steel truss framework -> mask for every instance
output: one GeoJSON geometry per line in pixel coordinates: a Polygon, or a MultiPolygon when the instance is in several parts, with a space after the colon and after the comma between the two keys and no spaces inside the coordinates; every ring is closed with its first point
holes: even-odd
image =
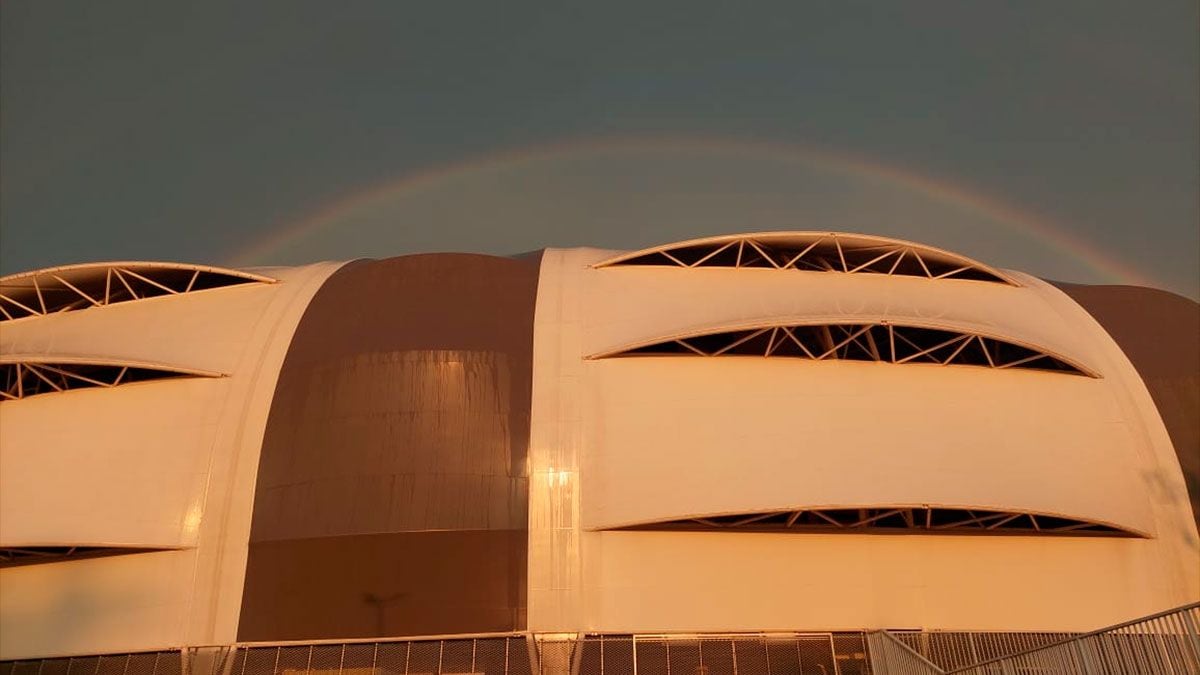
{"type": "Polygon", "coordinates": [[[1094,373],[1065,359],[1025,346],[988,336],[951,330],[880,322],[876,323],[772,325],[690,335],[594,355],[590,358],[605,358],[639,356],[757,356],[803,358],[814,360],[854,360],[899,364],[916,363],[979,366],[999,369],[1018,368],[1050,371],[1097,377],[1094,373]]]}
{"type": "Polygon", "coordinates": [[[275,283],[275,279],[236,270],[171,263],[125,262],[76,265],[0,277],[0,321],[4,321],[101,306],[161,296],[178,295],[197,291],[250,283],[275,283]]]}
{"type": "Polygon", "coordinates": [[[776,233],[713,238],[678,243],[628,254],[600,263],[596,267],[631,265],[658,266],[790,269],[811,271],[913,276],[934,279],[968,279],[1017,285],[999,271],[965,257],[912,243],[880,237],[834,233],[776,233]]]}
{"type": "Polygon", "coordinates": [[[91,387],[113,387],[136,382],[185,377],[220,377],[219,373],[168,368],[147,364],[127,363],[19,360],[10,358],[0,363],[0,379],[5,387],[0,392],[0,402],[25,398],[37,395],[91,387]]]}
{"type": "Polygon", "coordinates": [[[50,563],[70,559],[91,558],[153,551],[158,549],[110,547],[90,546],[22,546],[0,548],[0,568],[24,565],[50,563]]]}
{"type": "Polygon", "coordinates": [[[924,506],[874,506],[861,508],[827,508],[774,511],[688,518],[637,525],[620,529],[641,530],[720,530],[756,532],[918,534],[1008,534],[1141,537],[1136,533],[1100,523],[1030,512],[924,506]]]}

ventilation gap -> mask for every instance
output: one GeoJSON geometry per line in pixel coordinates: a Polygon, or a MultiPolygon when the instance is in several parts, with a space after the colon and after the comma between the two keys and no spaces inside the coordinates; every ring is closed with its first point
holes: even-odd
{"type": "Polygon", "coordinates": [[[62,562],[83,559],[154,552],[173,549],[83,546],[32,546],[28,547],[0,547],[0,569],[11,567],[62,562]]]}
{"type": "Polygon", "coordinates": [[[652,250],[623,255],[595,265],[602,268],[629,265],[655,265],[672,266],[774,268],[809,271],[899,275],[930,278],[983,281],[1012,285],[1017,285],[998,272],[968,258],[922,245],[881,237],[834,233],[798,232],[756,235],[737,235],[685,242],[652,250]]]}
{"type": "Polygon", "coordinates": [[[690,517],[636,525],[614,529],[670,531],[674,530],[747,532],[885,534],[968,535],[1084,536],[1143,537],[1138,533],[1086,520],[1017,511],[1002,511],[983,509],[873,505],[859,508],[832,508],[754,512],[690,517]]]}
{"type": "Polygon", "coordinates": [[[0,363],[0,379],[4,384],[4,389],[0,391],[0,401],[11,401],[39,395],[91,388],[110,388],[127,384],[157,380],[196,377],[220,377],[219,373],[177,370],[135,363],[102,363],[69,361],[63,362],[15,359],[0,363]]]}

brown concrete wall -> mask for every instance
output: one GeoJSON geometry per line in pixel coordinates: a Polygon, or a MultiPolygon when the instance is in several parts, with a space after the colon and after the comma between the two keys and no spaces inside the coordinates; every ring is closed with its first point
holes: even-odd
{"type": "Polygon", "coordinates": [[[524,627],[528,489],[526,469],[531,381],[532,329],[539,261],[460,254],[432,254],[353,263],[333,275],[312,301],[296,333],[282,368],[264,440],[256,491],[247,575],[239,634],[240,640],[275,640],[518,630],[524,627]]]}
{"type": "Polygon", "coordinates": [[[247,589],[254,588],[254,600],[243,605],[241,639],[258,640],[449,634],[460,632],[499,632],[523,628],[526,532],[515,530],[472,530],[354,535],[261,542],[252,545],[253,564],[248,568],[247,589]]]}
{"type": "Polygon", "coordinates": [[[1178,295],[1155,289],[1127,286],[1095,286],[1055,283],[1088,311],[1116,341],[1142,377],[1160,413],[1179,458],[1187,486],[1194,516],[1200,525],[1200,304],[1178,295]]]}

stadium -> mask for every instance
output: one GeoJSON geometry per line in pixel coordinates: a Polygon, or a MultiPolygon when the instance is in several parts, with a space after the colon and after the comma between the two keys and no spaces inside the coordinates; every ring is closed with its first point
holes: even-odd
{"type": "Polygon", "coordinates": [[[1042,672],[1200,672],[1200,428],[1200,313],[1195,302],[1155,289],[1051,282],[917,243],[859,233],[773,232],[710,237],[637,251],[546,249],[514,257],[446,253],[241,270],[167,262],[94,262],[13,274],[0,282],[0,675],[267,675],[286,672],[724,674],[1016,672],[1013,659],[1062,665],[1042,672]]]}

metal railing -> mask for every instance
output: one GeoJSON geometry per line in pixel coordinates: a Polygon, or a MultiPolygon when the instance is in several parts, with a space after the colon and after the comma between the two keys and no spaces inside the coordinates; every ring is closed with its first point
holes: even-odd
{"type": "Polygon", "coordinates": [[[688,635],[572,634],[556,635],[513,633],[332,641],[240,644],[142,653],[40,659],[0,662],[0,675],[551,675],[872,675],[863,633],[697,634],[688,635]]]}
{"type": "Polygon", "coordinates": [[[1200,602],[1181,607],[1045,645],[948,671],[956,675],[1020,675],[1036,673],[1052,673],[1064,675],[1200,675],[1200,602]]]}
{"type": "Polygon", "coordinates": [[[492,673],[498,675],[892,675],[1116,675],[1200,675],[1200,602],[1089,633],[1056,639],[1049,633],[916,633],[912,632],[652,635],[546,635],[525,633],[464,635],[346,641],[241,644],[164,651],[0,662],[0,675],[436,675],[492,673]],[[965,660],[983,654],[995,655],[965,664],[965,660]]]}
{"type": "Polygon", "coordinates": [[[184,653],[178,650],[170,651],[161,651],[72,657],[0,662],[0,675],[184,675],[184,653]]]}
{"type": "Polygon", "coordinates": [[[871,675],[870,665],[863,633],[799,633],[660,635],[586,635],[576,641],[569,669],[554,665],[565,661],[561,658],[549,658],[551,645],[544,642],[540,644],[542,674],[567,673],[580,675],[871,675]]]}
{"type": "Polygon", "coordinates": [[[361,675],[382,674],[395,675],[493,673],[500,675],[528,675],[533,672],[531,664],[536,658],[527,636],[515,634],[495,637],[346,642],[340,643],[241,646],[237,648],[226,675],[297,675],[304,673],[311,675],[361,675]]]}
{"type": "Polygon", "coordinates": [[[1028,632],[1014,631],[992,632],[968,631],[888,631],[888,633],[940,668],[948,671],[1045,646],[1076,637],[1081,634],[1076,632],[1028,632]]]}
{"type": "Polygon", "coordinates": [[[872,631],[866,637],[872,670],[878,675],[945,675],[945,671],[924,657],[888,631],[872,631]]]}

